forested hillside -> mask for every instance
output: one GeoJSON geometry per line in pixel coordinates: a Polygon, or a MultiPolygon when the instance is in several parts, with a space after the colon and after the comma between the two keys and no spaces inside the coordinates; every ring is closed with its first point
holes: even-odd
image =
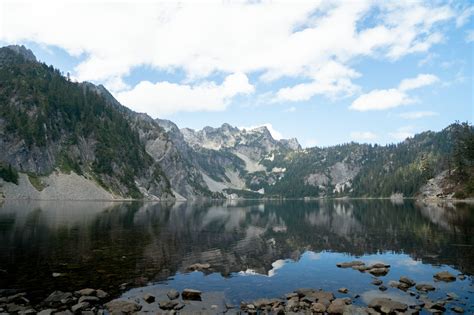
{"type": "Polygon", "coordinates": [[[102,86],[73,82],[58,70],[37,61],[34,55],[23,46],[9,46],[0,49],[0,197],[2,185],[9,185],[10,191],[25,190],[17,198],[31,198],[31,190],[40,191],[55,183],[47,178],[53,174],[76,174],[65,193],[67,197],[71,190],[81,190],[81,186],[74,186],[78,178],[93,182],[105,190],[97,198],[109,198],[108,193],[118,198],[169,199],[224,198],[385,197],[448,197],[465,198],[474,196],[474,128],[468,123],[455,123],[439,132],[426,131],[399,143],[385,146],[351,143],[322,148],[317,147],[302,149],[296,139],[276,140],[265,126],[249,130],[236,128],[226,124],[216,128],[209,127],[196,131],[188,128],[180,129],[170,121],[152,118],[142,113],[136,113],[123,106],[102,86]],[[29,184],[24,186],[25,177],[29,184]]]}

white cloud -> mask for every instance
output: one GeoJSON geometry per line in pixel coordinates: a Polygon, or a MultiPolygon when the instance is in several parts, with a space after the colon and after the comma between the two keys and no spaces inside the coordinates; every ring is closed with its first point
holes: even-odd
{"type": "Polygon", "coordinates": [[[432,84],[440,80],[436,76],[429,74],[421,74],[416,77],[402,80],[397,89],[396,88],[381,90],[373,90],[365,94],[361,95],[355,100],[354,100],[349,108],[355,110],[359,111],[380,110],[384,110],[397,107],[415,102],[407,93],[408,91],[432,84]]]}
{"type": "Polygon", "coordinates": [[[286,87],[279,90],[276,95],[276,101],[304,101],[308,100],[315,95],[321,94],[330,97],[335,97],[339,95],[348,96],[352,94],[359,89],[358,87],[351,82],[351,79],[359,77],[359,73],[337,62],[332,61],[314,70],[313,81],[309,83],[303,83],[290,87],[286,87]]]}
{"type": "Polygon", "coordinates": [[[368,131],[355,131],[350,133],[350,138],[353,140],[362,142],[367,141],[369,141],[377,139],[377,135],[375,133],[368,131]]]}
{"type": "Polygon", "coordinates": [[[281,132],[277,131],[273,126],[271,123],[266,123],[262,124],[253,126],[245,127],[237,127],[241,130],[246,130],[248,131],[256,129],[263,127],[266,127],[274,139],[279,140],[284,138],[281,132]]]}
{"type": "Polygon", "coordinates": [[[426,117],[436,116],[439,115],[437,112],[429,111],[415,111],[411,112],[405,112],[400,114],[399,116],[402,118],[411,120],[418,119],[426,117]]]}
{"type": "Polygon", "coordinates": [[[412,137],[415,133],[414,129],[416,128],[413,126],[404,126],[399,128],[396,131],[389,133],[390,137],[398,141],[402,141],[406,139],[407,138],[412,137]]]}
{"type": "Polygon", "coordinates": [[[471,43],[474,42],[474,30],[469,30],[465,33],[467,33],[465,39],[467,43],[471,43]]]}
{"type": "Polygon", "coordinates": [[[421,74],[414,78],[406,79],[402,80],[400,84],[398,89],[401,91],[406,91],[419,88],[425,86],[430,85],[440,80],[434,75],[428,74],[421,74]]]}
{"type": "Polygon", "coordinates": [[[408,104],[413,102],[407,94],[397,89],[391,89],[387,90],[374,90],[360,96],[351,104],[350,109],[359,111],[378,110],[383,110],[398,107],[402,105],[408,104]]]}
{"type": "Polygon", "coordinates": [[[120,92],[115,95],[120,102],[132,109],[139,112],[145,112],[149,114],[153,117],[158,117],[167,115],[181,111],[217,111],[224,110],[234,96],[241,94],[248,94],[253,93],[254,87],[250,84],[246,75],[241,73],[236,73],[226,77],[222,84],[218,85],[213,82],[206,82],[194,85],[178,84],[167,82],[158,82],[154,84],[148,81],[142,81],[131,90],[120,92]]]}
{"type": "MultiPolygon", "coordinates": [[[[97,81],[116,91],[129,89],[122,80],[137,67],[147,66],[160,71],[182,70],[187,76],[186,83],[198,82],[216,73],[227,75],[235,73],[259,74],[262,81],[271,81],[285,77],[296,78],[305,83],[284,87],[276,93],[277,100],[294,101],[306,100],[316,95],[332,97],[351,95],[359,89],[351,80],[360,75],[349,66],[355,58],[366,57],[394,60],[415,52],[424,52],[444,39],[440,24],[456,19],[456,7],[415,1],[342,1],[338,2],[316,1],[209,1],[197,3],[193,1],[146,1],[142,2],[84,1],[19,1],[5,0],[0,3],[0,40],[9,43],[33,41],[41,45],[52,45],[65,49],[69,54],[86,57],[71,74],[80,80],[97,81]],[[334,72],[322,65],[332,65],[334,72]]],[[[174,82],[157,86],[164,92],[175,93],[177,89],[174,82]]],[[[143,82],[133,89],[142,89],[149,83],[143,82]]],[[[130,98],[135,94],[127,94],[131,103],[142,101],[130,98]]],[[[163,98],[174,98],[173,94],[163,98]]]]}
{"type": "Polygon", "coordinates": [[[461,27],[467,23],[472,15],[474,15],[474,6],[471,6],[462,11],[456,18],[456,27],[461,27]]]}
{"type": "Polygon", "coordinates": [[[296,110],[297,110],[295,106],[291,106],[293,107],[290,107],[284,110],[284,112],[293,113],[291,112],[296,112],[296,110]]]}

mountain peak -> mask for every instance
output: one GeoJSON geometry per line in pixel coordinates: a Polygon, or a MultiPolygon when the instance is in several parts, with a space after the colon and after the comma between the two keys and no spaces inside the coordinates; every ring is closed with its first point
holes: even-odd
{"type": "Polygon", "coordinates": [[[31,50],[27,48],[23,45],[10,45],[4,47],[22,56],[27,60],[29,61],[36,62],[37,60],[35,56],[31,50]]]}

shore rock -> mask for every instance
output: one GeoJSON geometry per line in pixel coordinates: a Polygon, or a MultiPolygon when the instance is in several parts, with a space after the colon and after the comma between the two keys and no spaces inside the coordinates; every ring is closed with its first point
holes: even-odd
{"type": "Polygon", "coordinates": [[[406,284],[408,287],[412,287],[416,284],[415,281],[405,276],[404,276],[400,277],[400,278],[399,282],[402,283],[406,284]]]}
{"type": "Polygon", "coordinates": [[[138,304],[130,301],[120,300],[115,300],[105,304],[105,305],[108,310],[109,310],[111,314],[115,315],[116,314],[129,314],[140,311],[142,307],[138,304]]]}
{"type": "Polygon", "coordinates": [[[199,271],[208,270],[211,266],[210,264],[206,263],[200,264],[202,263],[196,263],[187,267],[187,270],[190,271],[199,271]]]}
{"type": "Polygon", "coordinates": [[[338,292],[343,293],[344,293],[344,294],[349,292],[349,290],[348,289],[343,287],[344,288],[340,288],[339,287],[338,292]]]}
{"type": "Polygon", "coordinates": [[[380,267],[382,268],[372,268],[368,270],[369,272],[370,273],[375,276],[384,276],[389,273],[389,269],[385,267],[380,267]]]}
{"type": "Polygon", "coordinates": [[[383,282],[383,281],[377,278],[375,278],[371,283],[377,286],[381,285],[383,282]]]}
{"type": "Polygon", "coordinates": [[[397,311],[402,312],[406,311],[409,307],[405,304],[388,298],[375,298],[369,303],[369,307],[374,309],[383,313],[389,314],[397,311]]]}
{"type": "Polygon", "coordinates": [[[172,301],[160,301],[159,303],[159,307],[164,310],[171,310],[175,308],[179,303],[179,302],[175,300],[170,300],[172,301]]]}
{"type": "Polygon", "coordinates": [[[181,295],[184,301],[185,300],[201,300],[201,296],[202,292],[197,290],[191,289],[184,289],[181,295]]]}
{"type": "Polygon", "coordinates": [[[435,289],[436,288],[433,285],[429,284],[420,283],[422,284],[418,284],[414,287],[419,291],[426,292],[430,291],[434,291],[435,289]]]}
{"type": "Polygon", "coordinates": [[[168,299],[173,300],[179,298],[179,294],[180,295],[178,291],[174,289],[172,289],[167,292],[168,299]]]}
{"type": "Polygon", "coordinates": [[[82,289],[75,292],[77,294],[84,296],[90,296],[95,295],[96,291],[95,289],[89,288],[84,288],[86,289],[82,289]]]}

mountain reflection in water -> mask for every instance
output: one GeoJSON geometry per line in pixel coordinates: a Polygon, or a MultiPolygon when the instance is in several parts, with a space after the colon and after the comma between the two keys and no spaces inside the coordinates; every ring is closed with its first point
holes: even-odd
{"type": "Polygon", "coordinates": [[[303,253],[310,251],[311,255],[328,252],[340,253],[358,256],[390,252],[426,264],[446,264],[468,275],[474,273],[474,206],[466,204],[428,204],[411,201],[396,203],[386,200],[325,200],[321,201],[247,201],[184,203],[132,203],[5,201],[0,207],[0,289],[13,288],[33,292],[42,297],[56,290],[70,291],[86,287],[102,288],[113,294],[117,294],[121,283],[137,286],[166,279],[173,275],[185,273],[188,266],[197,262],[211,264],[210,272],[216,272],[225,277],[233,273],[249,271],[269,275],[288,259],[298,261],[303,253]],[[53,272],[61,275],[53,277],[53,272]]]}

